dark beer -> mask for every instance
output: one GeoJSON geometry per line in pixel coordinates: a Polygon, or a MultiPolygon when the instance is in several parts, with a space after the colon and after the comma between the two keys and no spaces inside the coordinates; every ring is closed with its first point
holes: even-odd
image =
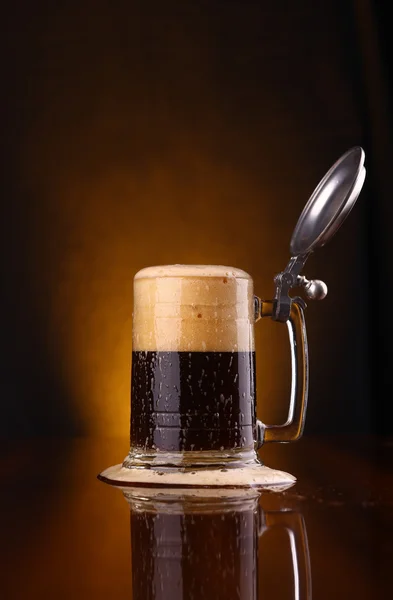
{"type": "Polygon", "coordinates": [[[254,442],[255,404],[255,352],[172,352],[134,351],[132,355],[132,383],[131,446],[143,449],[159,449],[165,451],[207,451],[253,447],[254,442]]]}

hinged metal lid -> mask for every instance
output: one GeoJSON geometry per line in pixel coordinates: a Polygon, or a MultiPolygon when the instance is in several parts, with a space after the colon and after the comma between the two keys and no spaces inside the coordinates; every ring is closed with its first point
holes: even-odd
{"type": "Polygon", "coordinates": [[[294,230],[290,244],[290,250],[291,258],[285,270],[275,277],[276,290],[275,295],[275,312],[273,319],[281,321],[288,321],[292,300],[289,296],[289,291],[292,287],[301,286],[305,288],[307,296],[312,299],[323,299],[327,293],[327,285],[318,280],[309,281],[300,273],[309,255],[316,249],[325,245],[336,233],[355,204],[364,183],[366,172],[364,165],[365,155],[363,149],[358,146],[347,151],[329,170],[315,189],[302,212],[294,230]]]}
{"type": "Polygon", "coordinates": [[[363,186],[366,172],[364,166],[365,153],[361,147],[355,147],[348,151],[333,165],[320,182],[311,196],[301,214],[293,233],[290,245],[290,252],[291,256],[306,254],[326,244],[338,230],[354,205],[363,186]]]}

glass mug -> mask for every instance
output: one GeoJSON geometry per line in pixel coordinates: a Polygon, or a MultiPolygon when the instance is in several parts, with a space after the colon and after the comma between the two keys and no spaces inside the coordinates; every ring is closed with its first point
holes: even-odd
{"type": "Polygon", "coordinates": [[[288,420],[282,425],[265,425],[256,418],[256,410],[254,325],[259,319],[273,315],[273,301],[263,301],[254,295],[252,277],[242,270],[223,266],[183,265],[144,268],[134,276],[133,340],[132,357],[130,450],[123,467],[223,468],[259,464],[257,450],[264,442],[288,442],[300,438],[304,427],[308,384],[308,354],[302,300],[294,300],[287,324],[291,349],[292,381],[288,420]]]}

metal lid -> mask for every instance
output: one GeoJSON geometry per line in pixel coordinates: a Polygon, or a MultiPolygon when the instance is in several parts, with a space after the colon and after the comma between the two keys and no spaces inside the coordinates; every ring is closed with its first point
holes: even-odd
{"type": "Polygon", "coordinates": [[[354,205],[362,188],[366,173],[364,166],[365,155],[363,149],[358,146],[349,150],[333,165],[320,182],[311,196],[301,214],[293,233],[290,245],[290,256],[295,256],[307,254],[324,245],[330,240],[340,227],[354,205]]]}
{"type": "Polygon", "coordinates": [[[323,299],[327,293],[327,287],[325,283],[319,280],[308,280],[300,274],[309,255],[316,249],[325,245],[336,233],[353,207],[360,193],[365,179],[366,171],[364,165],[365,155],[363,149],[358,146],[347,151],[329,170],[315,189],[302,212],[294,230],[290,244],[290,252],[291,258],[285,270],[275,277],[275,307],[273,319],[284,322],[289,318],[292,300],[288,293],[292,287],[303,287],[309,299],[323,299]]]}

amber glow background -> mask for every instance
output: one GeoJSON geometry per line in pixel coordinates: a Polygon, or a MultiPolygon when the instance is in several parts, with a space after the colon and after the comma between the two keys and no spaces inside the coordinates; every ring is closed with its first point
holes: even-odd
{"type": "MultiPolygon", "coordinates": [[[[9,46],[6,140],[9,144],[5,226],[4,277],[7,293],[3,300],[5,345],[7,349],[3,433],[10,435],[67,434],[128,435],[132,309],[132,278],[144,266],[177,262],[227,264],[245,269],[253,275],[257,294],[267,298],[273,294],[273,276],[287,264],[290,235],[303,206],[324,172],[348,147],[365,142],[361,62],[354,49],[359,42],[353,3],[322,1],[317,12],[313,3],[200,2],[92,2],[86,1],[10,8],[7,39],[9,46]]],[[[367,329],[357,327],[366,312],[367,293],[364,283],[368,190],[333,243],[310,260],[305,274],[327,280],[330,293],[324,304],[310,306],[307,313],[310,343],[311,380],[308,431],[364,429],[369,428],[367,329]],[[338,399],[343,390],[348,403],[338,399]]],[[[259,324],[257,332],[259,416],[269,423],[284,418],[289,391],[289,353],[285,329],[271,322],[259,324]]]]}

